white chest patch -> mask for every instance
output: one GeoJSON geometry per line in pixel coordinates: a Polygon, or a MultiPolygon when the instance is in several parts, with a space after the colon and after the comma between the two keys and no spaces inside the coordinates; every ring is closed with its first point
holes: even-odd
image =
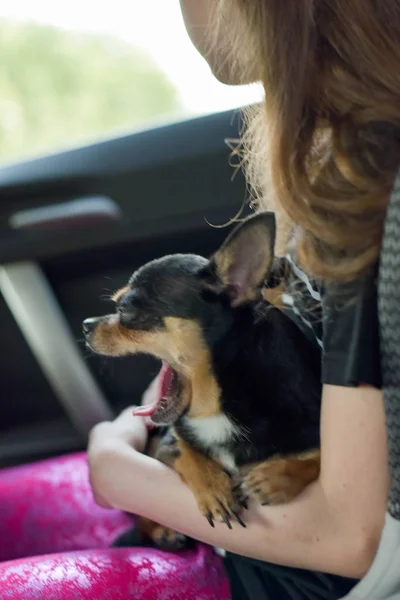
{"type": "Polygon", "coordinates": [[[212,446],[225,443],[234,438],[240,436],[240,428],[232,422],[224,413],[219,413],[208,417],[193,419],[187,418],[191,428],[196,436],[207,446],[212,446]]]}
{"type": "Polygon", "coordinates": [[[236,467],[234,459],[232,455],[227,449],[217,447],[241,436],[240,428],[231,421],[227,416],[222,413],[217,414],[209,417],[193,419],[186,418],[195,436],[207,447],[215,449],[214,456],[222,465],[226,469],[232,473],[236,471],[236,467]]]}

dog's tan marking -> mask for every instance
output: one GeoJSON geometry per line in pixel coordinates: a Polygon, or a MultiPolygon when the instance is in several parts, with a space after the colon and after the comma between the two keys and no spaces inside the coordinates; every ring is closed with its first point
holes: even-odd
{"type": "Polygon", "coordinates": [[[141,541],[145,542],[149,538],[156,546],[165,550],[169,550],[174,551],[179,550],[185,547],[187,540],[186,536],[172,529],[145,518],[143,517],[139,517],[137,523],[137,527],[141,541]]]}
{"type": "Polygon", "coordinates": [[[127,293],[131,290],[131,287],[128,285],[118,290],[111,296],[111,300],[115,302],[117,302],[127,293]]]}
{"type": "Polygon", "coordinates": [[[262,295],[265,300],[278,308],[282,309],[283,307],[282,296],[285,291],[285,283],[283,280],[277,287],[273,288],[262,288],[262,295]]]}
{"type": "Polygon", "coordinates": [[[215,521],[223,521],[223,515],[228,516],[232,516],[233,512],[239,513],[240,509],[234,496],[232,488],[232,481],[229,476],[216,461],[198,452],[177,436],[177,445],[180,452],[173,465],[174,470],[178,473],[191,490],[194,495],[200,511],[205,516],[215,521]]]}
{"type": "Polygon", "coordinates": [[[289,502],[302,492],[306,486],[318,478],[320,470],[320,450],[316,450],[285,458],[281,457],[276,457],[260,463],[255,466],[249,465],[243,468],[242,474],[248,472],[243,476],[242,486],[243,490],[248,496],[253,498],[262,504],[276,505],[289,502]]]}
{"type": "Polygon", "coordinates": [[[221,391],[213,374],[210,353],[205,343],[200,326],[194,321],[172,317],[168,317],[164,319],[168,335],[169,343],[177,350],[175,360],[178,370],[182,372],[191,384],[191,401],[188,416],[192,418],[200,418],[212,416],[220,412],[221,408],[221,391]]]}
{"type": "Polygon", "coordinates": [[[144,331],[128,329],[122,326],[117,315],[111,315],[99,323],[94,332],[91,344],[94,350],[109,356],[119,356],[144,352],[166,361],[183,376],[182,400],[185,406],[190,401],[188,416],[192,418],[208,417],[219,413],[221,409],[220,400],[221,392],[212,370],[210,353],[204,341],[200,327],[195,321],[172,317],[165,317],[164,322],[165,328],[158,331],[144,331]]]}
{"type": "Polygon", "coordinates": [[[91,345],[95,351],[108,356],[120,356],[150,351],[153,345],[153,339],[157,334],[152,332],[131,330],[122,326],[119,321],[118,315],[114,314],[107,317],[98,324],[93,334],[91,345]]]}

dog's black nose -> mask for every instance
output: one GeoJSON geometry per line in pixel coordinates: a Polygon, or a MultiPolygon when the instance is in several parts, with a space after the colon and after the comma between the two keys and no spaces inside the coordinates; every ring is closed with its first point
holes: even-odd
{"type": "Polygon", "coordinates": [[[93,318],[89,318],[84,321],[82,325],[83,332],[85,336],[89,335],[94,329],[95,328],[97,323],[97,319],[93,318]]]}

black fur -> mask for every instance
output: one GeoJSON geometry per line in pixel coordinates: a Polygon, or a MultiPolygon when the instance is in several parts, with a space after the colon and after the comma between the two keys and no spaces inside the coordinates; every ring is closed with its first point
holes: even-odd
{"type": "MultiPolygon", "coordinates": [[[[255,461],[264,460],[276,454],[289,455],[319,447],[320,400],[321,396],[319,351],[305,337],[292,320],[278,309],[263,303],[238,308],[226,318],[224,325],[220,324],[218,333],[213,329],[214,336],[207,336],[212,352],[214,373],[222,391],[222,408],[227,415],[244,429],[243,437],[230,440],[226,447],[233,455],[238,466],[255,461]]],[[[184,417],[175,424],[175,428],[182,437],[205,453],[208,449],[193,436],[190,426],[184,417]]]]}
{"type": "MultiPolygon", "coordinates": [[[[238,466],[250,462],[265,459],[276,454],[291,454],[319,447],[320,394],[320,353],[287,315],[264,300],[253,301],[233,308],[226,292],[214,291],[209,285],[211,275],[208,261],[194,255],[173,255],[156,260],[141,268],[131,280],[135,290],[123,297],[123,326],[135,329],[146,328],[154,330],[163,328],[163,318],[169,316],[194,320],[199,323],[205,340],[211,351],[213,370],[222,392],[222,408],[229,417],[243,428],[243,437],[230,441],[226,447],[233,454],[238,466]]],[[[194,434],[184,414],[175,424],[175,428],[181,437],[205,453],[210,451],[194,434]]]]}

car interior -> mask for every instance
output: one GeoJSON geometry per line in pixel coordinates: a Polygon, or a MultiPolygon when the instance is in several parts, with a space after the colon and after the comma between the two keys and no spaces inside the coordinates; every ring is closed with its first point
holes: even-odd
{"type": "Polygon", "coordinates": [[[91,598],[163,597],[175,585],[182,597],[220,598],[228,595],[228,585],[222,562],[211,546],[200,544],[189,553],[151,553],[152,549],[117,543],[132,527],[136,511],[110,510],[97,495],[86,450],[93,425],[116,418],[125,407],[137,404],[161,366],[154,358],[142,355],[113,358],[94,354],[85,344],[82,324],[85,319],[114,311],[113,293],[125,285],[136,269],[151,260],[176,252],[210,256],[226,237],[232,224],[249,213],[249,191],[235,151],[244,124],[241,107],[259,101],[260,94],[244,85],[233,89],[218,82],[191,42],[183,24],[179,0],[117,1],[112,6],[89,2],[50,7],[45,0],[19,1],[0,7],[0,342],[0,498],[2,505],[0,536],[0,599],[65,598],[91,598]],[[147,576],[149,561],[162,573],[161,578],[147,576]]]}
{"type": "Polygon", "coordinates": [[[155,360],[142,356],[108,359],[91,354],[82,342],[81,323],[86,317],[106,313],[110,308],[110,297],[113,291],[125,283],[134,269],[151,259],[175,252],[191,252],[209,256],[227,234],[225,226],[240,210],[246,197],[246,185],[241,171],[232,167],[229,140],[237,138],[241,123],[240,110],[228,110],[98,142],[74,149],[0,168],[0,329],[2,337],[2,351],[0,355],[0,467],[15,465],[86,448],[88,431],[96,423],[116,415],[123,407],[140,402],[139,397],[159,368],[155,360]]]}

